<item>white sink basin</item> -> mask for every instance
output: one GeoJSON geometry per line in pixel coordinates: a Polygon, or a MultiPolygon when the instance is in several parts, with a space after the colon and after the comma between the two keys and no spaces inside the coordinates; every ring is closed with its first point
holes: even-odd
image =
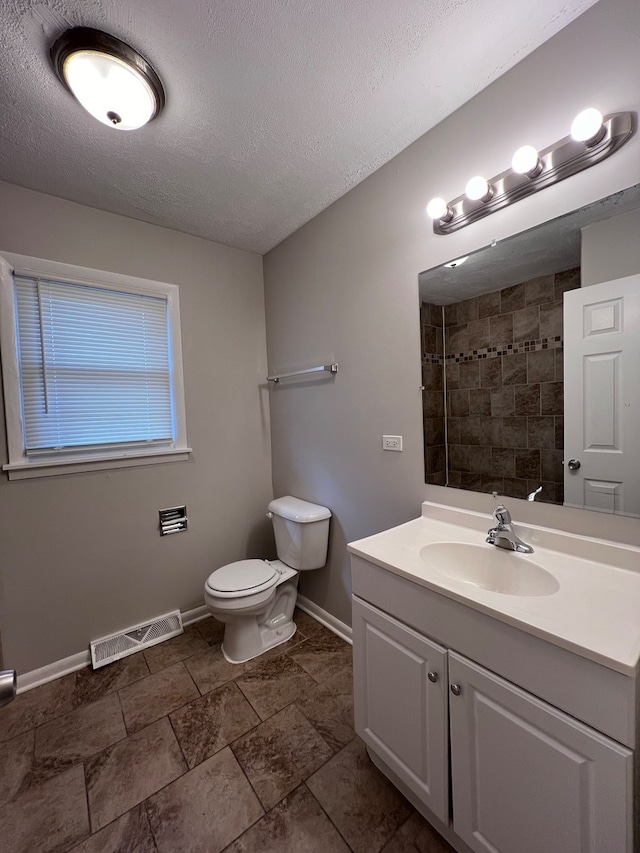
{"type": "Polygon", "coordinates": [[[388,592],[383,572],[387,571],[470,608],[634,679],[640,675],[640,544],[621,544],[531,524],[516,524],[516,534],[536,549],[532,554],[509,552],[484,542],[491,519],[486,512],[477,512],[424,501],[420,517],[348,545],[356,573],[369,572],[371,564],[381,570],[373,573],[370,583],[379,585],[381,601],[388,592]]]}
{"type": "Polygon", "coordinates": [[[420,548],[420,557],[427,567],[455,580],[497,593],[515,596],[548,596],[558,591],[559,583],[555,576],[527,556],[490,545],[479,545],[456,542],[436,542],[420,548]]]}

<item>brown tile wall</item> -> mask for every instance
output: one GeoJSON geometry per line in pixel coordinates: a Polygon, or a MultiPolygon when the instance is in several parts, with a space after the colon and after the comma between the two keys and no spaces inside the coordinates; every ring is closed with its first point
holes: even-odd
{"type": "Polygon", "coordinates": [[[420,311],[422,366],[424,442],[425,478],[426,484],[445,485],[446,481],[444,382],[443,329],[443,319],[442,306],[423,303],[420,311]]]}
{"type": "MultiPolygon", "coordinates": [[[[563,377],[562,298],[564,292],[580,286],[580,269],[576,268],[528,281],[445,307],[445,355],[448,450],[448,484],[452,486],[522,498],[542,484],[542,491],[535,499],[555,503],[563,503],[563,377]]],[[[434,438],[432,430],[428,427],[425,407],[425,459],[434,448],[427,446],[427,436],[434,438]]],[[[425,354],[423,333],[423,379],[426,399],[434,391],[425,380],[425,354]]],[[[433,319],[434,310],[429,306],[423,312],[433,319]]]]}

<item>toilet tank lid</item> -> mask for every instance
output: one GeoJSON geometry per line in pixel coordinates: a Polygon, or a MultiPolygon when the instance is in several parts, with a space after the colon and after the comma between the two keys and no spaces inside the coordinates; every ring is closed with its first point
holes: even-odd
{"type": "Polygon", "coordinates": [[[331,518],[331,511],[326,507],[302,500],[292,496],[284,496],[271,501],[268,507],[269,511],[283,518],[301,523],[314,522],[331,518]]]}

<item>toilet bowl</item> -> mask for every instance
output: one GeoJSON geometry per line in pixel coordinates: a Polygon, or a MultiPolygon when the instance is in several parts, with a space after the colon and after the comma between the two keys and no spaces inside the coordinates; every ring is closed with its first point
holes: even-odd
{"type": "Polygon", "coordinates": [[[205,603],[214,617],[225,624],[222,652],[230,663],[245,662],[288,640],[296,631],[293,615],[296,601],[299,572],[319,568],[326,564],[330,511],[324,507],[289,496],[270,502],[268,515],[273,521],[278,559],[273,561],[253,559],[234,562],[221,567],[211,574],[205,584],[205,603]]]}

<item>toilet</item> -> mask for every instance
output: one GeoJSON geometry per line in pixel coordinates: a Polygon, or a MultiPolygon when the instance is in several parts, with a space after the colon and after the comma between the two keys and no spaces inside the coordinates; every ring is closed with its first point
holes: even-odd
{"type": "Polygon", "coordinates": [[[278,559],[273,561],[254,559],[234,562],[221,567],[210,575],[205,584],[205,602],[212,615],[226,626],[221,650],[230,663],[241,663],[256,657],[271,648],[287,641],[296,631],[293,615],[296,599],[299,572],[321,568],[326,562],[331,511],[325,507],[290,496],[274,499],[268,506],[268,516],[273,523],[278,559]]]}

